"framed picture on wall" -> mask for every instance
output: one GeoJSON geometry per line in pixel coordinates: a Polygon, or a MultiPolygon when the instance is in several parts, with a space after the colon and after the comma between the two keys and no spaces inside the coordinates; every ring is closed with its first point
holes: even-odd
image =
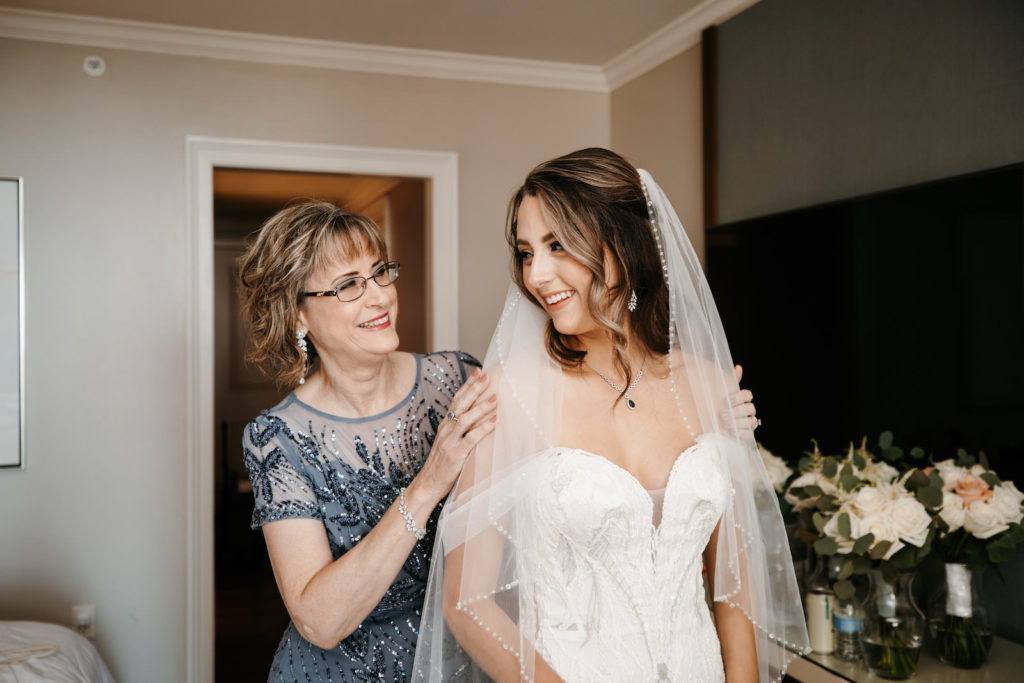
{"type": "Polygon", "coordinates": [[[21,178],[0,177],[0,468],[25,468],[24,408],[24,342],[23,234],[23,195],[21,178]]]}

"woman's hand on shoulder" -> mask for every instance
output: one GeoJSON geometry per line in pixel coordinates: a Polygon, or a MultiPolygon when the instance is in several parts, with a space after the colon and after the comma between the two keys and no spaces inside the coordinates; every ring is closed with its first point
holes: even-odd
{"type": "Polygon", "coordinates": [[[432,448],[422,469],[416,478],[418,484],[430,492],[432,497],[439,501],[450,491],[458,477],[469,455],[479,442],[494,430],[496,418],[497,398],[496,392],[492,390],[490,377],[477,368],[471,374],[466,382],[455,395],[449,407],[449,411],[439,425],[432,448]]]}

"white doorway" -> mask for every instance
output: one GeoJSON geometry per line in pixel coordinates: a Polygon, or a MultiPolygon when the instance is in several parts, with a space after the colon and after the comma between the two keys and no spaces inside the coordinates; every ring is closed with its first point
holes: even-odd
{"type": "Polygon", "coordinates": [[[430,310],[426,335],[428,348],[458,348],[458,286],[457,155],[453,153],[192,137],[186,140],[187,160],[188,309],[186,330],[188,361],[186,416],[189,448],[187,455],[187,670],[190,683],[206,683],[214,680],[214,450],[217,436],[214,415],[214,239],[213,186],[214,168],[267,169],[282,171],[396,176],[425,179],[428,244],[426,286],[430,310]]]}

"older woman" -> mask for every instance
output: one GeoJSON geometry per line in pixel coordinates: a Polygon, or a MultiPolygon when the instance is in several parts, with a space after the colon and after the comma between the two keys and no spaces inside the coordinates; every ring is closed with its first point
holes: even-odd
{"type": "Polygon", "coordinates": [[[287,207],[267,221],[240,260],[240,293],[254,348],[250,358],[282,385],[295,388],[280,404],[256,417],[244,430],[244,455],[256,498],[252,528],[262,528],[279,589],[292,620],[276,652],[269,679],[275,681],[406,680],[414,655],[437,515],[470,450],[493,428],[494,402],[480,398],[489,383],[474,357],[455,351],[416,355],[398,351],[396,282],[400,264],[389,261],[386,246],[375,223],[325,202],[307,202],[287,207]]]}

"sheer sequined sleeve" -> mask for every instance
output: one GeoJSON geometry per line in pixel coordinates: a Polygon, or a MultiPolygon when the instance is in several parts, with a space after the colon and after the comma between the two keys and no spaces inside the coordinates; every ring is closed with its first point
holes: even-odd
{"type": "Polygon", "coordinates": [[[243,442],[244,461],[252,484],[255,503],[251,523],[253,530],[267,523],[284,519],[309,518],[323,521],[322,508],[317,499],[316,491],[301,459],[294,435],[283,419],[265,413],[248,424],[244,431],[243,442]]]}

